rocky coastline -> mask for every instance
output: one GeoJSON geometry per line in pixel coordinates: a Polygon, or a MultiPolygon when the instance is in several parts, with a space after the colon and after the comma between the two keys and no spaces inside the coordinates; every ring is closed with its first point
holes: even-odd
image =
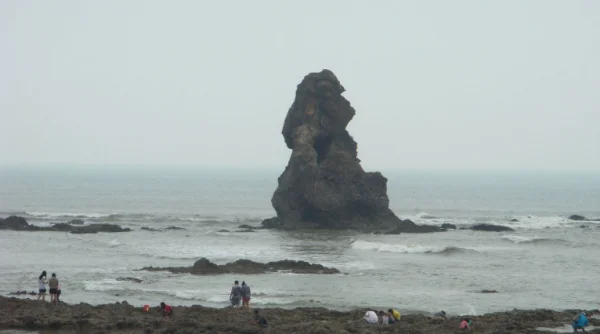
{"type": "MultiPolygon", "coordinates": [[[[421,314],[403,314],[401,320],[393,325],[368,325],[363,322],[362,317],[368,309],[360,309],[344,312],[320,308],[281,309],[277,308],[261,309],[260,313],[268,320],[268,328],[261,328],[251,323],[253,314],[248,310],[227,308],[219,309],[196,306],[185,307],[173,306],[173,317],[164,319],[156,301],[148,312],[144,312],[141,305],[132,306],[125,301],[113,304],[91,305],[83,303],[71,305],[63,303],[55,306],[47,302],[24,299],[0,297],[0,311],[3,315],[0,319],[0,331],[9,329],[50,333],[245,333],[306,333],[321,334],[338,333],[342,334],[399,333],[447,334],[465,332],[458,328],[461,317],[454,316],[447,319],[435,318],[421,314]]],[[[579,310],[554,311],[550,310],[514,310],[506,312],[494,313],[478,316],[468,316],[474,323],[472,333],[553,333],[540,328],[554,328],[567,326],[579,310]]],[[[591,317],[588,333],[600,333],[600,329],[592,328],[600,325],[600,319],[591,317]]],[[[387,310],[388,306],[370,308],[374,310],[387,310]]]]}
{"type": "Polygon", "coordinates": [[[336,274],[341,273],[335,268],[331,268],[325,267],[319,264],[313,264],[303,261],[286,260],[264,263],[260,263],[244,259],[222,265],[218,265],[205,258],[201,258],[190,267],[166,267],[162,268],[156,267],[145,267],[139,270],[150,271],[167,271],[173,273],[187,273],[195,275],[210,275],[229,274],[233,273],[238,274],[261,274],[280,271],[287,271],[298,274],[336,274]]]}
{"type": "Polygon", "coordinates": [[[57,223],[48,227],[42,227],[29,224],[25,218],[18,216],[10,216],[3,219],[0,218],[0,230],[29,231],[44,231],[65,232],[69,232],[75,234],[93,234],[101,232],[115,233],[118,232],[128,232],[132,230],[128,228],[123,228],[117,225],[109,224],[94,224],[84,225],[84,222],[80,220],[73,220],[66,223],[57,223]]]}

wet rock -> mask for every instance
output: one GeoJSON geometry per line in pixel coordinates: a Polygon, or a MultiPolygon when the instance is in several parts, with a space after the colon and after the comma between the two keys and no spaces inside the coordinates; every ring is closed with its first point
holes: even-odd
{"type": "Polygon", "coordinates": [[[313,264],[303,261],[286,260],[264,263],[260,263],[243,259],[223,265],[218,265],[211,262],[207,258],[202,258],[194,263],[193,267],[168,267],[164,268],[148,267],[143,268],[140,270],[155,271],[168,271],[174,273],[189,273],[197,275],[205,275],[228,274],[234,273],[239,274],[258,274],[281,271],[288,271],[293,273],[306,274],[334,274],[339,273],[338,269],[325,267],[318,264],[313,264]]]}
{"type": "Polygon", "coordinates": [[[18,291],[9,293],[9,295],[26,295],[37,296],[35,295],[39,294],[34,291],[28,292],[24,290],[22,291],[18,291]]]}
{"type": "Polygon", "coordinates": [[[229,230],[223,229],[221,230],[216,231],[219,232],[224,233],[227,232],[231,232],[229,230]]]}
{"type": "Polygon", "coordinates": [[[76,234],[107,232],[127,232],[131,230],[128,228],[122,228],[119,226],[110,224],[106,224],[74,225],[66,223],[58,223],[48,227],[41,227],[29,224],[23,217],[11,216],[5,219],[0,219],[0,230],[32,231],[51,231],[68,232],[76,234]]]}
{"type": "Polygon", "coordinates": [[[511,219],[510,218],[509,222],[519,222],[519,220],[515,218],[511,219]]]}
{"type": "Polygon", "coordinates": [[[589,220],[585,217],[581,215],[574,214],[574,215],[569,216],[568,218],[569,220],[580,221],[585,221],[589,220]]]}
{"type": "Polygon", "coordinates": [[[240,229],[247,230],[251,230],[260,229],[263,227],[258,227],[245,224],[241,224],[243,225],[239,225],[238,228],[240,229]]]}
{"type": "Polygon", "coordinates": [[[498,293],[498,291],[494,290],[481,290],[480,293],[487,293],[485,294],[490,293],[498,293]]]}
{"type": "Polygon", "coordinates": [[[139,229],[152,232],[156,232],[161,231],[153,228],[146,227],[142,227],[139,229]]]}
{"type": "Polygon", "coordinates": [[[143,283],[143,280],[141,279],[136,278],[132,277],[119,277],[115,279],[118,281],[125,281],[137,283],[143,283]]]}
{"type": "Polygon", "coordinates": [[[174,226],[170,226],[165,228],[167,230],[185,230],[185,228],[174,226]]]}
{"type": "Polygon", "coordinates": [[[128,232],[132,230],[128,228],[123,228],[119,226],[110,224],[91,224],[86,226],[78,227],[73,227],[70,233],[77,234],[93,234],[101,232],[117,233],[118,232],[128,232]]]}
{"type": "MultiPolygon", "coordinates": [[[[270,333],[345,333],[364,334],[387,333],[409,333],[436,334],[463,333],[458,328],[460,317],[436,320],[421,314],[402,314],[402,320],[393,325],[385,326],[367,325],[361,320],[367,309],[360,309],[343,312],[331,310],[320,307],[308,307],[292,309],[264,308],[259,311],[269,322],[269,327],[266,331],[250,323],[252,319],[252,313],[230,308],[215,309],[199,306],[184,307],[178,306],[173,307],[174,316],[167,321],[163,319],[159,308],[153,306],[149,312],[142,312],[141,307],[135,307],[126,303],[117,303],[93,306],[83,303],[72,305],[62,303],[57,311],[52,310],[47,303],[24,299],[0,297],[0,328],[16,330],[34,330],[42,332],[60,333],[142,333],[146,331],[152,333],[245,333],[249,334],[270,333]]],[[[469,317],[474,323],[474,333],[497,333],[510,334],[537,333],[537,327],[554,328],[570,324],[577,311],[525,310],[515,310],[469,317]]]]}
{"type": "Polygon", "coordinates": [[[414,233],[444,231],[440,228],[432,226],[421,227],[408,220],[400,220],[389,208],[389,199],[387,195],[387,179],[379,172],[364,172],[357,155],[357,144],[348,132],[346,128],[354,116],[356,111],[342,95],[345,90],[335,75],[327,69],[306,75],[297,87],[295,98],[286,116],[282,130],[282,135],[287,146],[292,152],[288,165],[278,179],[278,186],[273,195],[271,202],[278,216],[263,221],[264,228],[299,229],[351,229],[371,233],[377,231],[394,233],[414,233]]]}
{"type": "Polygon", "coordinates": [[[83,225],[84,223],[84,221],[80,219],[74,219],[68,222],[67,223],[67,224],[72,225],[83,225]]]}
{"type": "Polygon", "coordinates": [[[506,232],[513,231],[515,230],[511,228],[506,226],[490,224],[478,224],[470,227],[470,230],[480,231],[499,232],[506,232]]]}
{"type": "Polygon", "coordinates": [[[453,224],[449,223],[445,223],[441,225],[441,228],[446,229],[457,229],[457,226],[453,224]]]}

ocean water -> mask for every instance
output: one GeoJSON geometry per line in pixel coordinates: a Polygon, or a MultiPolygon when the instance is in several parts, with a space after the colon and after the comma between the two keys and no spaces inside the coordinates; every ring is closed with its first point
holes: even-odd
{"type": "Polygon", "coordinates": [[[5,168],[0,170],[0,216],[16,214],[26,217],[31,224],[44,225],[80,218],[87,223],[107,222],[133,228],[133,232],[78,235],[60,232],[28,232],[0,231],[0,294],[37,289],[37,277],[42,270],[57,273],[62,285],[62,299],[67,302],[105,303],[125,300],[134,305],[157,304],[163,301],[176,305],[226,306],[229,290],[234,280],[245,280],[252,288],[254,305],[258,307],[320,306],[337,309],[364,307],[394,307],[404,312],[434,312],[442,309],[451,314],[479,314],[516,308],[587,309],[600,308],[600,222],[573,222],[565,218],[574,213],[600,219],[600,173],[386,171],[391,208],[401,217],[428,224],[452,223],[463,226],[484,222],[512,226],[516,232],[496,233],[461,230],[430,234],[371,235],[345,231],[305,231],[289,232],[262,230],[252,233],[234,233],[239,224],[259,225],[261,220],[275,215],[270,202],[280,170],[128,168],[40,168],[5,168]],[[342,275],[301,275],[289,274],[200,276],[139,271],[144,266],[189,266],[201,256],[220,264],[243,258],[264,262],[285,259],[304,260],[338,268],[342,275]],[[185,229],[149,232],[140,227],[159,229],[174,225],[185,229]],[[142,278],[143,283],[117,281],[118,277],[142,278]],[[497,290],[496,294],[479,294],[482,289],[497,290]]]}

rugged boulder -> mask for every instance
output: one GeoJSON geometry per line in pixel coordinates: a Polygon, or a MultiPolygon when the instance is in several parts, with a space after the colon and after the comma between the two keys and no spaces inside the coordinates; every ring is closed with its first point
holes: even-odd
{"type": "Polygon", "coordinates": [[[242,259],[223,265],[218,265],[205,258],[201,258],[200,260],[196,261],[192,267],[169,267],[163,268],[149,267],[145,267],[140,270],[153,271],[168,271],[174,273],[188,273],[196,275],[206,275],[229,274],[233,273],[238,274],[260,274],[279,271],[289,271],[293,273],[306,274],[335,274],[339,273],[338,269],[325,267],[319,264],[313,264],[303,261],[286,260],[264,263],[260,263],[249,260],[242,259]]]}
{"type": "Polygon", "coordinates": [[[308,74],[297,87],[295,98],[288,112],[283,125],[282,134],[287,147],[293,151],[287,166],[278,179],[278,186],[272,197],[272,204],[277,214],[276,218],[267,219],[263,223],[264,228],[306,228],[355,229],[367,232],[379,231],[396,233],[405,232],[424,232],[441,231],[440,227],[429,227],[421,228],[409,220],[400,220],[389,208],[389,200],[387,194],[387,180],[380,172],[364,172],[357,155],[357,144],[345,128],[357,112],[342,95],[345,90],[335,75],[327,69],[320,72],[308,74]]]}
{"type": "Polygon", "coordinates": [[[587,218],[581,215],[574,214],[574,215],[569,216],[568,218],[569,220],[580,221],[584,221],[588,220],[587,218]]]}
{"type": "Polygon", "coordinates": [[[446,229],[457,229],[457,226],[453,224],[449,223],[443,223],[441,226],[441,228],[446,229]]]}
{"type": "Polygon", "coordinates": [[[106,224],[99,224],[81,225],[75,226],[68,223],[58,223],[48,227],[42,227],[29,224],[23,217],[11,216],[5,219],[0,219],[0,230],[31,231],[50,231],[69,232],[75,234],[85,234],[103,232],[125,232],[132,231],[128,228],[122,228],[118,225],[106,224]]]}
{"type": "Polygon", "coordinates": [[[506,226],[490,224],[478,224],[470,227],[471,230],[481,231],[496,232],[510,232],[515,230],[511,228],[506,226]]]}

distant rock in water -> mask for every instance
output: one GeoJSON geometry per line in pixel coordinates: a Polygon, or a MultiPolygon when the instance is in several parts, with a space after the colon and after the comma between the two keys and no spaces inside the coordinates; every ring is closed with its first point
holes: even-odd
{"type": "Polygon", "coordinates": [[[156,232],[161,231],[153,228],[146,227],[142,227],[139,229],[152,232],[156,232]]]}
{"type": "Polygon", "coordinates": [[[132,231],[128,228],[121,228],[120,226],[109,224],[93,224],[81,226],[76,226],[66,223],[58,223],[48,227],[41,227],[29,224],[23,217],[11,216],[4,219],[0,219],[0,230],[30,231],[49,231],[70,232],[74,234],[86,234],[102,232],[125,232],[132,231]]]}
{"type": "Polygon", "coordinates": [[[284,260],[275,262],[261,263],[243,259],[223,265],[217,265],[205,258],[201,258],[200,260],[196,261],[192,267],[169,267],[163,268],[149,267],[145,267],[140,270],[153,271],[168,271],[174,273],[188,273],[196,275],[208,275],[229,274],[233,273],[238,274],[260,274],[279,271],[289,271],[293,273],[304,274],[335,274],[339,273],[338,269],[325,267],[318,264],[313,264],[303,261],[284,260]]]}
{"type": "Polygon", "coordinates": [[[485,294],[492,293],[498,293],[498,291],[494,290],[481,290],[480,293],[487,293],[485,294]]]}
{"type": "Polygon", "coordinates": [[[165,228],[167,230],[185,230],[184,228],[175,226],[170,226],[165,228]]]}
{"type": "Polygon", "coordinates": [[[568,217],[569,220],[580,221],[584,221],[589,220],[585,217],[580,215],[575,214],[568,217]]]}
{"type": "Polygon", "coordinates": [[[509,222],[519,222],[519,220],[515,218],[511,219],[510,218],[509,222]]]}
{"type": "Polygon", "coordinates": [[[499,232],[504,232],[515,231],[512,228],[505,226],[490,224],[478,224],[470,227],[470,230],[482,231],[499,232]]]}
{"type": "Polygon", "coordinates": [[[120,281],[125,281],[137,283],[143,283],[143,280],[141,279],[136,278],[132,277],[119,277],[115,280],[120,281]]]}
{"type": "Polygon", "coordinates": [[[345,90],[335,75],[329,70],[308,74],[297,87],[295,98],[286,116],[282,131],[285,143],[292,152],[288,165],[278,179],[278,186],[273,195],[271,202],[278,216],[263,221],[264,228],[294,229],[299,228],[353,229],[368,232],[378,231],[396,233],[427,232],[444,231],[436,226],[419,226],[409,220],[400,220],[389,208],[389,200],[387,194],[387,180],[380,172],[364,172],[357,154],[357,145],[346,129],[356,112],[349,102],[341,95],[345,90]]]}
{"type": "Polygon", "coordinates": [[[38,293],[34,291],[28,292],[24,290],[22,291],[18,291],[9,293],[8,295],[29,295],[34,296],[38,294],[38,293]]]}
{"type": "Polygon", "coordinates": [[[457,226],[453,224],[449,223],[445,223],[441,225],[441,228],[446,229],[457,229],[457,226]]]}
{"type": "Polygon", "coordinates": [[[68,222],[67,223],[67,224],[72,225],[83,225],[84,223],[84,221],[80,219],[74,219],[68,222]]]}

